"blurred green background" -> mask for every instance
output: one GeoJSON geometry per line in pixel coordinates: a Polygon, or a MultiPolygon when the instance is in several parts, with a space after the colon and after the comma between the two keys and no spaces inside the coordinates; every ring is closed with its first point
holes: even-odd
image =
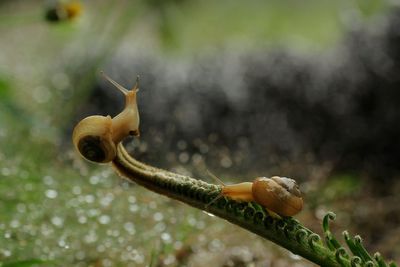
{"type": "MultiPolygon", "coordinates": [[[[149,111],[153,103],[160,101],[156,92],[167,89],[171,98],[182,92],[172,89],[180,77],[161,77],[165,87],[157,91],[157,73],[167,69],[186,68],[222,54],[264,53],[282,48],[296,56],[310,58],[333,51],[354,25],[377,25],[395,5],[387,1],[217,1],[174,0],[110,1],[75,1],[75,14],[56,13],[72,4],[67,1],[0,1],[0,261],[7,266],[29,266],[35,263],[44,266],[312,266],[312,264],[254,235],[200,211],[121,180],[108,165],[95,165],[82,160],[72,148],[70,138],[73,125],[85,116],[93,113],[115,115],[121,107],[122,97],[111,91],[98,74],[102,70],[127,87],[133,85],[136,74],[142,75],[141,92],[146,104],[139,99],[140,111],[157,121],[158,113],[149,111]],[[101,103],[108,103],[103,111],[101,103]]],[[[339,216],[336,225],[339,233],[345,229],[363,236],[369,249],[381,251],[385,256],[399,260],[399,239],[392,240],[400,228],[379,228],[374,221],[384,220],[380,213],[374,218],[374,210],[368,210],[371,203],[393,207],[384,214],[400,212],[392,204],[399,200],[393,195],[369,195],[374,187],[363,171],[333,171],[329,162],[314,161],[305,168],[288,159],[273,171],[288,173],[301,169],[301,186],[306,195],[306,209],[297,218],[318,233],[322,213],[333,209],[339,216]]],[[[250,165],[242,166],[224,156],[229,147],[213,146],[215,136],[205,127],[202,132],[209,138],[192,140],[185,135],[173,137],[175,150],[163,151],[150,145],[155,143],[146,140],[146,131],[134,144],[140,158],[163,167],[211,181],[204,171],[208,165],[225,181],[249,180],[262,173],[250,165]],[[203,154],[186,150],[191,142],[198,143],[203,154]]],[[[142,119],[142,124],[150,137],[156,138],[157,133],[151,132],[151,121],[142,119]]],[[[162,135],[160,142],[168,142],[168,136],[162,135]]],[[[207,63],[202,68],[208,71],[207,63]]],[[[392,187],[400,188],[397,182],[392,187]]]]}

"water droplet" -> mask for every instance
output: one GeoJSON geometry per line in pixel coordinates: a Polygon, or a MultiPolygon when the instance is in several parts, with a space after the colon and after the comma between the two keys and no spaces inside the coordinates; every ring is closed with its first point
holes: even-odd
{"type": "Polygon", "coordinates": [[[119,230],[115,229],[114,229],[111,234],[112,236],[117,237],[121,234],[120,233],[119,230]]]}
{"type": "Polygon", "coordinates": [[[166,265],[172,265],[174,262],[175,264],[176,258],[173,254],[169,254],[165,259],[164,257],[163,263],[166,265]]]}
{"type": "Polygon", "coordinates": [[[16,219],[13,219],[10,223],[10,227],[13,228],[18,228],[20,226],[20,222],[16,219]]]}
{"type": "Polygon", "coordinates": [[[86,195],[85,198],[86,203],[93,203],[95,199],[95,197],[94,196],[89,194],[90,195],[86,195]]]}
{"type": "Polygon", "coordinates": [[[107,178],[112,174],[114,173],[112,169],[110,168],[111,169],[106,169],[102,171],[101,170],[101,175],[103,178],[107,178]]]}
{"type": "Polygon", "coordinates": [[[120,182],[120,187],[124,190],[128,190],[131,186],[131,182],[126,179],[122,179],[118,182],[120,182]]]}
{"type": "Polygon", "coordinates": [[[78,186],[74,186],[72,189],[72,193],[76,195],[82,194],[81,193],[81,188],[78,186]]]}
{"type": "Polygon", "coordinates": [[[222,250],[224,249],[224,243],[222,242],[218,239],[214,239],[209,243],[208,247],[209,251],[214,251],[212,252],[222,250]]]}
{"type": "Polygon", "coordinates": [[[41,231],[42,235],[46,236],[50,236],[54,231],[53,228],[52,228],[47,224],[42,224],[41,227],[41,231]]]}
{"type": "Polygon", "coordinates": [[[202,163],[203,162],[203,158],[202,155],[201,155],[197,153],[195,153],[192,157],[192,161],[194,165],[198,165],[202,163]]]}
{"type": "Polygon", "coordinates": [[[161,239],[166,243],[171,243],[171,236],[170,234],[165,232],[166,233],[162,233],[161,235],[161,239]]]}
{"type": "Polygon", "coordinates": [[[128,198],[128,202],[131,203],[136,203],[136,198],[133,196],[129,196],[128,198]]]}
{"type": "Polygon", "coordinates": [[[67,246],[67,245],[64,239],[60,239],[58,242],[58,245],[63,248],[67,246]]]}
{"type": "Polygon", "coordinates": [[[295,260],[301,260],[301,257],[300,256],[289,251],[289,254],[290,258],[294,259],[295,260]]]}
{"type": "Polygon", "coordinates": [[[97,209],[91,209],[87,211],[87,215],[90,217],[94,217],[100,214],[100,211],[97,209]]]}
{"type": "Polygon", "coordinates": [[[87,243],[92,243],[96,242],[98,238],[95,232],[96,231],[90,230],[88,234],[84,236],[84,241],[87,243]]]}
{"type": "Polygon", "coordinates": [[[138,205],[134,204],[129,206],[129,210],[133,213],[137,212],[139,208],[138,205]]]}
{"type": "Polygon", "coordinates": [[[87,222],[87,218],[84,216],[82,215],[78,217],[78,222],[81,224],[85,224],[87,222]]]}
{"type": "Polygon", "coordinates": [[[112,265],[112,261],[108,259],[103,259],[102,262],[104,267],[111,267],[112,265]]]}
{"type": "Polygon", "coordinates": [[[103,253],[106,249],[104,245],[98,245],[96,250],[101,253],[102,251],[103,253]]]}
{"type": "Polygon", "coordinates": [[[105,207],[109,206],[112,202],[114,198],[113,194],[109,193],[106,196],[101,198],[100,200],[100,204],[105,207]]]}
{"type": "Polygon", "coordinates": [[[119,236],[119,231],[115,229],[114,230],[110,229],[109,228],[106,232],[106,233],[108,236],[112,236],[116,237],[119,236]]]}
{"type": "Polygon", "coordinates": [[[241,259],[242,261],[247,262],[247,263],[252,261],[254,257],[253,253],[246,247],[240,246],[236,246],[231,249],[231,252],[232,256],[236,256],[236,257],[241,259]]]}
{"type": "Polygon", "coordinates": [[[187,144],[186,141],[182,140],[180,140],[177,142],[177,146],[179,150],[185,150],[187,148],[187,144]]]}
{"type": "Polygon", "coordinates": [[[223,157],[220,161],[220,165],[225,168],[228,168],[232,166],[232,160],[227,156],[223,156],[223,157]]]}
{"type": "Polygon", "coordinates": [[[179,154],[178,158],[181,163],[187,163],[189,161],[189,157],[190,158],[188,153],[187,152],[183,152],[179,154]]]}
{"type": "Polygon", "coordinates": [[[99,219],[100,224],[108,224],[110,222],[111,218],[107,215],[101,215],[99,218],[99,219]]]}
{"type": "Polygon", "coordinates": [[[90,177],[89,180],[90,184],[95,185],[99,183],[100,179],[100,177],[96,175],[94,175],[90,177]]]}
{"type": "Polygon", "coordinates": [[[67,201],[66,206],[69,207],[78,207],[79,205],[79,200],[76,198],[71,198],[71,199],[67,201]]]}
{"type": "Polygon", "coordinates": [[[135,232],[135,227],[133,223],[131,222],[126,222],[124,225],[124,229],[131,234],[134,234],[135,232]]]}
{"type": "Polygon", "coordinates": [[[207,144],[202,143],[202,144],[199,145],[199,149],[202,154],[206,154],[209,150],[209,148],[207,144]]]}
{"type": "Polygon", "coordinates": [[[211,213],[204,211],[203,210],[204,213],[211,217],[215,217],[215,215],[211,213]]]}
{"type": "Polygon", "coordinates": [[[140,253],[139,252],[139,251],[135,249],[131,251],[131,259],[135,262],[139,264],[143,263],[144,261],[144,255],[140,253]]]}
{"type": "Polygon", "coordinates": [[[23,227],[23,231],[27,233],[32,236],[36,236],[37,230],[37,229],[34,225],[30,224],[25,225],[23,227]]]}
{"type": "Polygon", "coordinates": [[[48,191],[47,189],[45,193],[46,197],[47,197],[51,199],[55,199],[57,197],[58,193],[57,191],[52,189],[48,189],[48,191]]]}
{"type": "Polygon", "coordinates": [[[0,249],[0,253],[4,255],[4,257],[10,257],[12,255],[11,251],[6,249],[2,249],[1,251],[0,249]]]}
{"type": "Polygon", "coordinates": [[[159,221],[163,220],[163,214],[160,212],[156,212],[155,214],[154,212],[153,218],[155,221],[159,221]]]}
{"type": "Polygon", "coordinates": [[[43,179],[44,184],[48,185],[52,185],[54,182],[54,180],[51,176],[47,175],[48,176],[44,176],[43,179]]]}
{"type": "Polygon", "coordinates": [[[51,220],[52,224],[58,227],[64,226],[63,225],[64,221],[63,218],[56,216],[52,217],[51,220]]]}
{"type": "Polygon", "coordinates": [[[11,172],[10,168],[6,167],[5,167],[1,169],[1,174],[4,176],[8,176],[12,173],[11,172]]]}

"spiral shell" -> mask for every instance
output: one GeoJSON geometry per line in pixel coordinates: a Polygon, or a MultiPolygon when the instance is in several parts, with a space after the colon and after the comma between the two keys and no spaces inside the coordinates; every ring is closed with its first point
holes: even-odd
{"type": "Polygon", "coordinates": [[[75,147],[80,153],[84,158],[90,161],[100,163],[104,163],[109,162],[115,158],[116,154],[116,146],[112,139],[112,120],[110,116],[91,116],[84,119],[78,123],[73,132],[73,143],[75,147]]]}
{"type": "Polygon", "coordinates": [[[302,210],[303,206],[303,200],[299,188],[297,184],[294,180],[289,178],[275,176],[270,178],[262,177],[256,178],[253,184],[252,189],[252,193],[255,201],[270,210],[280,215],[287,216],[292,216],[296,214],[302,210]]]}

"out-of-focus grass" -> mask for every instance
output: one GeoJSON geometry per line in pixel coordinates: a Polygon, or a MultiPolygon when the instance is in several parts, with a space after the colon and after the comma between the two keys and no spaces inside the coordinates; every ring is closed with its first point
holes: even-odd
{"type": "Polygon", "coordinates": [[[154,1],[145,2],[156,3],[151,6],[162,15],[158,17],[159,23],[160,37],[166,47],[181,53],[192,54],[212,47],[230,44],[237,49],[242,46],[256,48],[270,46],[286,46],[306,51],[311,49],[331,47],[340,37],[346,23],[352,23],[354,19],[367,19],[380,12],[384,11],[388,4],[383,1],[360,1],[356,2],[340,1],[305,1],[301,2],[289,0],[285,1],[246,1],[245,4],[239,1],[166,1],[173,4],[162,4],[163,1],[154,1]]]}
{"type": "MultiPolygon", "coordinates": [[[[323,47],[331,45],[340,35],[340,10],[348,1],[313,1],[300,5],[296,1],[250,2],[187,1],[164,5],[165,18],[160,18],[156,5],[150,5],[145,1],[137,3],[98,1],[91,3],[85,1],[83,15],[74,22],[50,26],[43,18],[44,7],[36,2],[11,1],[0,5],[0,33],[2,37],[0,64],[0,262],[12,262],[35,259],[52,260],[62,266],[136,266],[149,263],[152,255],[165,265],[177,265],[191,257],[192,266],[219,265],[241,259],[248,263],[273,264],[276,254],[289,255],[254,236],[191,208],[120,181],[108,166],[95,166],[78,159],[71,149],[69,138],[64,136],[75,108],[85,102],[93,83],[97,69],[111,56],[123,41],[134,43],[134,50],[152,46],[157,53],[173,50],[188,56],[217,46],[248,45],[255,48],[292,42],[299,44],[313,43],[323,47]],[[168,21],[167,38],[159,33],[168,21]]],[[[365,1],[359,1],[365,14],[370,15],[385,7],[384,3],[367,5],[365,1]]],[[[293,264],[299,260],[294,256],[280,263],[293,264]]]]}
{"type": "Polygon", "coordinates": [[[336,41],[341,31],[338,21],[338,9],[341,5],[337,2],[315,1],[308,2],[282,1],[265,2],[257,1],[249,1],[244,5],[238,2],[226,1],[220,1],[212,3],[208,0],[198,2],[188,2],[187,7],[187,13],[171,8],[169,15],[173,18],[173,27],[177,29],[176,34],[178,49],[185,50],[200,49],[210,43],[224,46],[227,42],[233,45],[241,42],[249,46],[260,45],[285,45],[289,42],[295,42],[296,46],[303,45],[312,45],[329,46],[336,41]],[[191,23],[185,23],[188,19],[190,13],[191,23]],[[315,21],[319,22],[316,26],[315,21]]]}

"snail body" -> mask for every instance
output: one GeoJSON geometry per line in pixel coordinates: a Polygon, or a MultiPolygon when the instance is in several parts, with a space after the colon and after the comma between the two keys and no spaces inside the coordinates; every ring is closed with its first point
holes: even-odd
{"type": "Polygon", "coordinates": [[[219,196],[210,202],[209,205],[221,197],[226,196],[234,200],[244,201],[248,202],[253,201],[264,207],[274,215],[274,213],[281,216],[291,216],[295,215],[301,211],[303,207],[303,200],[298,186],[295,180],[285,177],[274,176],[270,178],[264,177],[258,177],[252,182],[246,182],[230,185],[226,185],[222,183],[222,188],[219,196]]]}
{"type": "Polygon", "coordinates": [[[138,79],[133,89],[128,90],[123,87],[106,75],[102,75],[124,94],[125,98],[125,109],[112,119],[111,116],[104,116],[96,115],[85,118],[78,123],[74,128],[72,137],[74,146],[81,156],[90,161],[100,163],[106,163],[112,161],[116,156],[116,145],[129,135],[135,136],[139,136],[139,114],[137,104],[136,95],[139,86],[138,79]]]}

